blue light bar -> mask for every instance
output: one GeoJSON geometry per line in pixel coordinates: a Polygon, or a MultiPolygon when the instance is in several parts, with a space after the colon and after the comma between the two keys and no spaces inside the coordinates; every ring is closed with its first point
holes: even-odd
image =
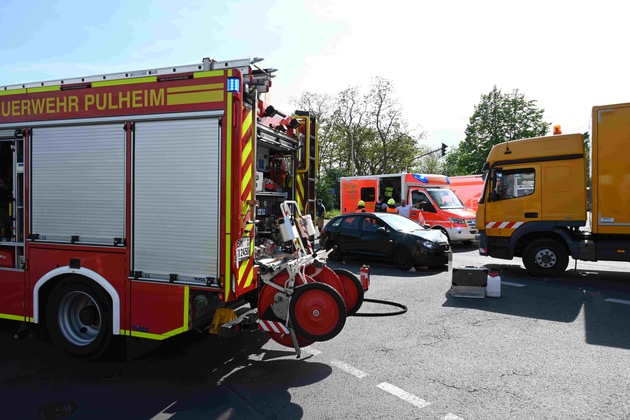
{"type": "Polygon", "coordinates": [[[428,183],[429,182],[428,178],[424,175],[420,174],[413,174],[413,177],[419,181],[424,183],[428,183]]]}
{"type": "Polygon", "coordinates": [[[227,81],[227,92],[240,92],[240,80],[237,78],[228,78],[227,81]]]}
{"type": "Polygon", "coordinates": [[[450,180],[447,176],[446,179],[447,184],[450,184],[450,180]]]}

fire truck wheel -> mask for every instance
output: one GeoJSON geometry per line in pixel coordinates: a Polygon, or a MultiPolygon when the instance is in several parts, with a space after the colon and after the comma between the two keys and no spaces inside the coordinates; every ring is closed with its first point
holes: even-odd
{"type": "Polygon", "coordinates": [[[112,313],[110,299],[99,286],[93,285],[77,276],[73,276],[64,280],[53,289],[47,305],[47,325],[50,337],[54,344],[73,356],[88,359],[97,359],[105,354],[113,340],[112,327],[112,313]]]}
{"type": "Polygon", "coordinates": [[[348,270],[344,269],[333,269],[341,281],[344,289],[345,295],[344,299],[346,306],[348,316],[353,315],[360,309],[364,300],[364,292],[361,281],[355,274],[348,270]]]}
{"type": "Polygon", "coordinates": [[[336,290],[327,284],[316,282],[300,286],[295,289],[291,299],[289,314],[292,324],[298,333],[308,339],[316,341],[326,341],[331,339],[338,335],[343,328],[345,324],[347,314],[344,301],[336,290]]]}
{"type": "MultiPolygon", "coordinates": [[[[281,293],[279,290],[266,284],[264,284],[260,291],[258,303],[259,319],[266,319],[281,322],[281,321],[273,312],[271,306],[275,301],[276,294],[281,293]]],[[[267,332],[270,338],[281,345],[292,348],[294,347],[290,334],[285,334],[273,332],[267,332]]],[[[282,287],[288,278],[288,273],[284,271],[274,278],[274,282],[282,287]]],[[[313,344],[314,340],[309,340],[296,333],[296,338],[300,347],[305,347],[313,344]]],[[[307,276],[307,281],[315,282],[307,276]]]]}
{"type": "Polygon", "coordinates": [[[565,271],[568,265],[569,257],[567,249],[560,243],[552,239],[538,239],[531,242],[524,250],[522,260],[528,272],[536,276],[553,276],[561,273],[565,271]]]}
{"type": "Polygon", "coordinates": [[[341,261],[343,256],[338,246],[336,242],[330,241],[332,242],[326,242],[326,249],[327,251],[336,246],[337,246],[328,256],[328,258],[332,261],[338,262],[341,261]]]}

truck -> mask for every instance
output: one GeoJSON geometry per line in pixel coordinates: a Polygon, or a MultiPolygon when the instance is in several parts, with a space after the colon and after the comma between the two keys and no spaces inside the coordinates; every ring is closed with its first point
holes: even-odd
{"type": "Polygon", "coordinates": [[[582,134],[561,134],[499,143],[491,149],[484,165],[487,176],[477,215],[477,223],[480,229],[480,254],[508,260],[520,256],[527,271],[534,276],[554,276],[566,271],[570,258],[583,261],[630,261],[630,196],[628,192],[630,176],[627,157],[621,151],[627,147],[630,136],[630,103],[593,106],[591,128],[591,174],[592,210],[589,209],[587,186],[587,154],[582,134]]]}
{"type": "Polygon", "coordinates": [[[348,311],[357,309],[370,277],[366,269],[362,280],[347,270],[337,274],[326,266],[326,252],[314,252],[310,242],[318,236],[312,225],[317,163],[317,121],[307,110],[285,114],[263,100],[271,85],[274,70],[261,68],[259,58],[219,61],[204,57],[200,63],[4,86],[0,90],[0,318],[44,326],[53,343],[74,357],[100,359],[129,338],[162,340],[194,329],[227,337],[247,328],[267,331],[272,339],[299,352],[303,346],[335,337],[343,328],[348,311]]]}
{"type": "Polygon", "coordinates": [[[429,225],[431,228],[441,230],[451,242],[459,242],[472,243],[476,238],[477,233],[475,213],[463,204],[450,188],[450,181],[447,176],[432,174],[403,173],[393,174],[346,177],[340,177],[341,198],[340,203],[342,213],[354,212],[360,199],[364,201],[366,211],[380,211],[377,204],[386,202],[391,198],[398,204],[404,199],[411,206],[410,219],[429,225]]]}
{"type": "Polygon", "coordinates": [[[478,207],[478,202],[482,192],[484,184],[483,175],[479,174],[474,175],[449,176],[450,183],[450,187],[455,193],[464,205],[476,212],[478,207]]]}

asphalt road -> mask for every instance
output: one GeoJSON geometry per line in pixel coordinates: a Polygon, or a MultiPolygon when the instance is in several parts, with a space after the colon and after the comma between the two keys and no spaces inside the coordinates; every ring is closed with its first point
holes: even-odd
{"type": "MultiPolygon", "coordinates": [[[[72,359],[55,350],[38,333],[22,340],[13,338],[17,324],[0,321],[0,396],[5,418],[264,419],[557,419],[630,419],[630,323],[630,275],[627,264],[582,264],[556,279],[529,278],[519,260],[503,261],[479,256],[475,247],[455,246],[453,267],[486,265],[500,271],[502,281],[501,298],[459,299],[450,295],[451,271],[399,271],[388,265],[372,263],[372,285],[365,297],[404,304],[408,310],[402,315],[382,316],[399,308],[366,301],[358,313],[372,315],[348,317],[344,330],[334,339],[304,348],[302,357],[268,339],[263,332],[252,332],[221,344],[214,336],[192,333],[168,340],[153,349],[147,343],[132,345],[130,361],[96,364],[72,359]]],[[[348,261],[334,265],[359,272],[360,262],[348,261]]]]}

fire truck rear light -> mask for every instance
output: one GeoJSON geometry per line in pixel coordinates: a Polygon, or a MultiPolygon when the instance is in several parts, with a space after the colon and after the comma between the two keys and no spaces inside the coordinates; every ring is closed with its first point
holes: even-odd
{"type": "Polygon", "coordinates": [[[237,78],[228,78],[227,81],[227,91],[230,92],[240,92],[240,80],[237,78]]]}

